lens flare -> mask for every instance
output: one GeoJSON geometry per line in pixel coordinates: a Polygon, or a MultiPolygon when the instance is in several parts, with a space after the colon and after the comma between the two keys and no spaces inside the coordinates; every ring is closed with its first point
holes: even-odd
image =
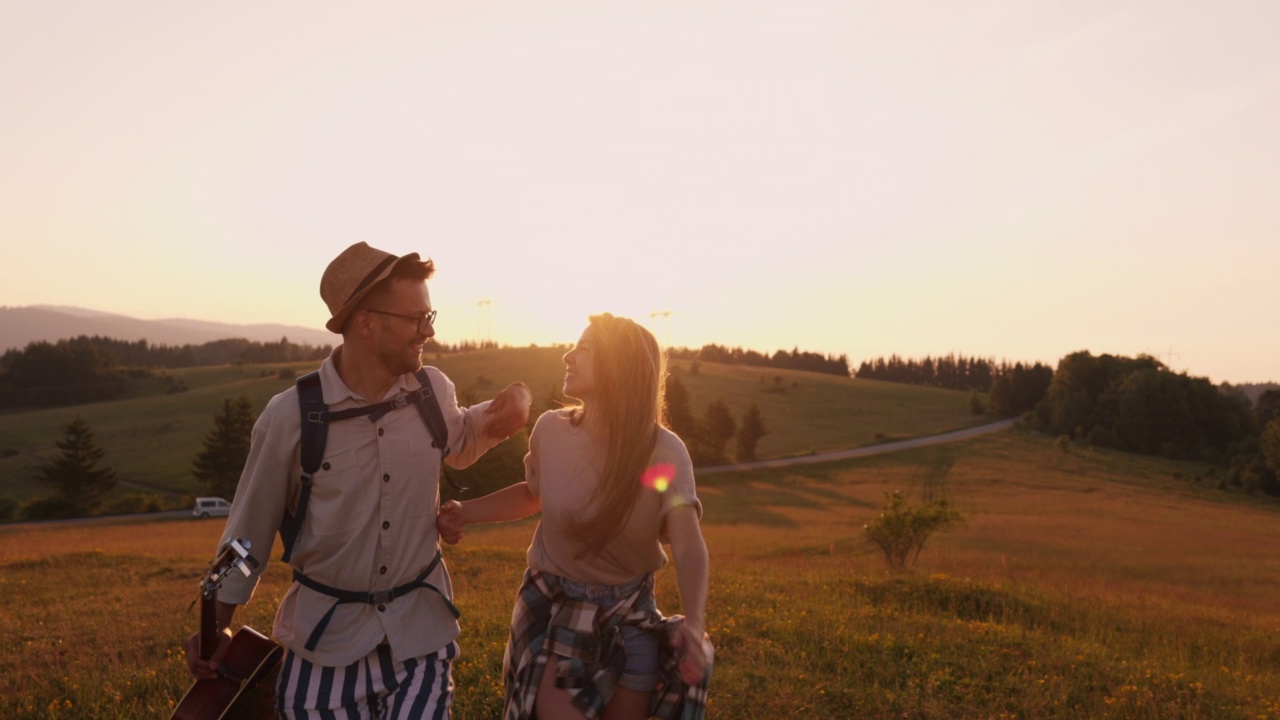
{"type": "Polygon", "coordinates": [[[648,468],[643,474],[641,479],[642,483],[645,487],[653,489],[659,492],[665,492],[668,488],[674,476],[675,470],[674,465],[667,463],[660,463],[648,468]]]}

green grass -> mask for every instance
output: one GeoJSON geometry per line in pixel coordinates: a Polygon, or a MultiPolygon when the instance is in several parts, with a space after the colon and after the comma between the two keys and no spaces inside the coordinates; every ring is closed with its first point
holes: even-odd
{"type": "Polygon", "coordinates": [[[145,396],[65,408],[46,409],[0,415],[0,452],[11,450],[17,453],[0,460],[0,494],[22,499],[46,492],[32,477],[35,468],[57,452],[55,443],[62,438],[62,426],[77,413],[84,418],[94,431],[96,443],[107,451],[103,463],[113,468],[121,484],[116,493],[135,492],[138,488],[179,493],[194,493],[200,488],[189,471],[215,416],[225,400],[246,394],[258,413],[270,397],[288,387],[291,381],[276,377],[281,368],[304,371],[312,367],[304,364],[201,368],[169,372],[187,385],[186,392],[145,396]]]}
{"type": "MultiPolygon", "coordinates": [[[[57,452],[55,444],[62,436],[61,427],[77,412],[89,422],[98,444],[108,452],[103,462],[114,469],[120,482],[114,497],[141,492],[170,493],[180,497],[204,492],[191,473],[192,464],[224,400],[247,395],[257,414],[271,397],[292,383],[276,376],[281,369],[302,373],[315,368],[315,363],[227,366],[165,371],[186,386],[187,391],[164,394],[165,380],[159,375],[131,386],[126,399],[71,407],[0,414],[0,496],[22,501],[48,492],[32,478],[37,467],[57,452]]],[[[691,374],[688,361],[672,365],[690,391],[693,408],[700,414],[710,401],[722,398],[738,418],[752,402],[758,403],[771,432],[760,443],[757,456],[767,459],[876,443],[876,434],[893,438],[930,434],[977,424],[991,419],[968,413],[966,393],[790,371],[776,371],[703,363],[699,375],[691,374]]],[[[460,397],[476,401],[489,399],[510,382],[523,381],[533,390],[535,414],[550,407],[551,389],[562,383],[564,348],[527,347],[489,350],[425,358],[453,379],[460,397]]]]}
{"type": "Polygon", "coordinates": [[[784,457],[870,445],[882,441],[934,434],[990,422],[995,418],[970,414],[968,407],[968,393],[795,371],[703,363],[698,374],[691,374],[688,362],[676,361],[671,368],[690,391],[692,408],[699,418],[709,402],[722,398],[738,420],[752,403],[758,404],[770,432],[757,446],[760,458],[784,457]]]}

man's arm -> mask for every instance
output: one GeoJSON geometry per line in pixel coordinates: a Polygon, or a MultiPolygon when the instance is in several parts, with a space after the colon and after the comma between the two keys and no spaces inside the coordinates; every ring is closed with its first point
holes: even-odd
{"type": "Polygon", "coordinates": [[[450,454],[444,460],[450,467],[461,469],[468,467],[487,451],[520,429],[528,419],[533,394],[521,383],[513,383],[492,399],[467,408],[457,407],[455,387],[448,377],[434,368],[429,368],[448,426],[450,454]]]}
{"type": "Polygon", "coordinates": [[[246,541],[258,563],[248,577],[236,572],[227,573],[219,590],[215,611],[218,634],[218,646],[209,660],[199,658],[199,630],[184,642],[189,669],[198,678],[213,678],[230,642],[232,621],[238,605],[248,602],[268,561],[277,528],[285,507],[290,475],[296,472],[296,453],[301,422],[294,393],[283,393],[274,397],[254,424],[249,452],[219,545],[219,553],[232,538],[246,541]]]}
{"type": "Polygon", "coordinates": [[[508,438],[528,422],[532,398],[531,391],[522,383],[518,382],[510,385],[498,394],[490,403],[484,412],[484,424],[481,434],[485,437],[499,442],[508,438]]]}

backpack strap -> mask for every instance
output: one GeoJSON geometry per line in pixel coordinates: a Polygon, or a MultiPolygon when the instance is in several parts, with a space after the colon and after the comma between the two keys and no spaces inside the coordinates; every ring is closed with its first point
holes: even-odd
{"type": "Polygon", "coordinates": [[[296,382],[301,418],[300,458],[302,471],[300,480],[301,488],[296,515],[285,508],[279,531],[284,548],[283,561],[289,561],[306,516],[314,475],[322,465],[327,438],[328,419],[318,370],[300,377],[296,382]]]}
{"type": "Polygon", "coordinates": [[[414,394],[415,404],[433,439],[433,446],[441,450],[442,458],[448,456],[450,452],[448,441],[448,430],[439,404],[435,397],[430,380],[425,368],[421,367],[413,373],[421,386],[414,394]]]}
{"type": "Polygon", "coordinates": [[[446,482],[456,491],[463,492],[469,489],[456,483],[446,469],[445,460],[451,452],[448,430],[438,399],[435,395],[426,368],[421,366],[414,374],[421,386],[414,394],[414,402],[433,439],[433,446],[441,451],[441,470],[446,482]]]}
{"type": "Polygon", "coordinates": [[[446,482],[457,491],[463,492],[469,489],[456,483],[445,468],[443,460],[450,454],[447,424],[425,368],[420,368],[413,373],[420,383],[419,389],[378,404],[330,412],[323,400],[323,392],[318,370],[299,377],[296,381],[301,420],[300,454],[301,474],[300,481],[301,487],[296,514],[285,509],[279,531],[284,548],[283,561],[289,561],[306,517],[314,476],[322,465],[327,438],[328,423],[363,416],[375,422],[388,412],[402,408],[411,403],[416,406],[432,438],[432,445],[441,450],[441,468],[446,482]]]}
{"type": "Polygon", "coordinates": [[[374,605],[384,605],[417,589],[427,589],[438,593],[455,619],[460,617],[460,612],[451,600],[437,587],[426,580],[442,561],[441,551],[437,548],[434,558],[416,578],[408,583],[388,590],[370,592],[345,590],[326,585],[311,578],[295,568],[293,572],[293,580],[304,586],[336,599],[330,608],[313,629],[304,646],[307,650],[314,650],[338,606],[347,603],[356,603],[374,605]]]}

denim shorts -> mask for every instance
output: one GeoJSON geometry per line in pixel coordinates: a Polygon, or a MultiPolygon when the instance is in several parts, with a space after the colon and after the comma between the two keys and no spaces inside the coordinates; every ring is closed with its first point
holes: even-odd
{"type": "MultiPolygon", "coordinates": [[[[660,642],[657,636],[630,625],[623,624],[619,627],[626,653],[626,660],[619,686],[642,693],[652,692],[656,684],[659,670],[658,648],[660,642]]],[[[653,574],[646,574],[628,583],[616,586],[582,583],[561,577],[561,587],[566,596],[578,600],[583,600],[602,607],[609,607],[626,598],[638,589],[643,588],[634,608],[656,612],[656,603],[653,593],[653,574]]]]}

